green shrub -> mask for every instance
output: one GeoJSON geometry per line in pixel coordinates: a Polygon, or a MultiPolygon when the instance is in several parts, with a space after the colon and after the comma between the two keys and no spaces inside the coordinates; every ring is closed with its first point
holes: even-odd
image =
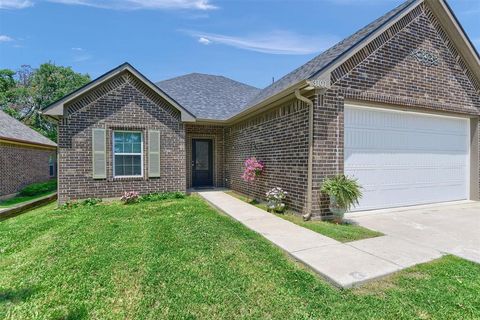
{"type": "Polygon", "coordinates": [[[177,199],[181,199],[185,198],[185,194],[181,192],[166,192],[162,193],[153,193],[142,196],[141,195],[140,201],[157,201],[162,200],[177,199]]]}
{"type": "Polygon", "coordinates": [[[56,178],[45,182],[31,184],[25,187],[20,191],[20,195],[25,196],[33,196],[42,194],[50,192],[56,191],[57,187],[57,182],[56,178]]]}
{"type": "Polygon", "coordinates": [[[80,203],[78,201],[72,200],[68,200],[70,201],[67,201],[59,208],[63,210],[68,210],[76,208],[80,206],[80,203]]]}
{"type": "Polygon", "coordinates": [[[88,198],[84,200],[83,200],[81,204],[84,206],[94,206],[102,202],[102,199],[98,198],[88,198]]]}

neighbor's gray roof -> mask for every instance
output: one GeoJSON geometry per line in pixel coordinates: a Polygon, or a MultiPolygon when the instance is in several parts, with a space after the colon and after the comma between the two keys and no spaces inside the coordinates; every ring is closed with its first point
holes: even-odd
{"type": "Polygon", "coordinates": [[[17,120],[11,117],[2,111],[0,109],[0,137],[9,140],[13,140],[25,142],[25,143],[38,144],[57,147],[56,143],[55,143],[39,133],[17,120]]]}
{"type": "Polygon", "coordinates": [[[299,82],[305,80],[310,79],[355,47],[355,45],[367,37],[373,32],[398,15],[417,0],[408,0],[389,12],[374,21],[350,36],[339,42],[297,69],[289,73],[277,81],[265,88],[256,96],[250,101],[246,107],[252,106],[270,97],[299,82]]]}
{"type": "Polygon", "coordinates": [[[261,89],[221,76],[196,73],[189,74],[162,81],[156,83],[157,86],[185,108],[199,118],[221,120],[227,119],[240,111],[261,89]]]}

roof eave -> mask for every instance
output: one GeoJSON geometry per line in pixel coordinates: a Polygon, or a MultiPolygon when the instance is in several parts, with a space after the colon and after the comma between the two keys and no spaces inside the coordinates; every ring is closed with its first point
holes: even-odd
{"type": "Polygon", "coordinates": [[[0,136],[0,142],[8,143],[18,145],[24,145],[33,147],[37,147],[51,149],[53,150],[58,148],[56,144],[46,144],[28,141],[27,140],[17,139],[9,137],[6,137],[0,136]]]}
{"type": "Polygon", "coordinates": [[[233,123],[241,120],[246,117],[248,117],[257,112],[263,111],[263,108],[268,106],[277,101],[290,95],[297,89],[301,89],[312,86],[307,80],[303,80],[299,82],[262,101],[245,109],[244,110],[225,120],[226,123],[233,123]]]}

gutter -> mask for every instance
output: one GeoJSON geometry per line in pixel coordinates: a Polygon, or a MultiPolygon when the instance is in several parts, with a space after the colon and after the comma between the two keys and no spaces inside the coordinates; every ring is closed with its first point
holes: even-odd
{"type": "Polygon", "coordinates": [[[44,149],[48,149],[55,150],[57,149],[57,145],[52,145],[40,143],[34,143],[29,141],[12,138],[6,137],[0,137],[0,142],[3,143],[16,145],[23,146],[39,148],[44,149]]]}
{"type": "Polygon", "coordinates": [[[307,177],[307,199],[306,204],[307,206],[305,215],[303,215],[304,220],[310,220],[312,213],[312,204],[313,182],[313,133],[314,109],[314,105],[313,101],[301,95],[300,90],[296,88],[295,93],[295,97],[300,100],[304,102],[308,105],[309,109],[308,126],[308,154],[307,177]]]}

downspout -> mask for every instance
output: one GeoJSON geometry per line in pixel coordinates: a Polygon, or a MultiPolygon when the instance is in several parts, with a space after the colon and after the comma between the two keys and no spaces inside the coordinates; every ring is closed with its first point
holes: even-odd
{"type": "Polygon", "coordinates": [[[313,101],[301,95],[299,89],[295,89],[295,97],[301,101],[305,102],[309,108],[308,131],[308,153],[307,176],[307,199],[306,204],[307,206],[306,210],[306,214],[302,216],[304,220],[310,220],[312,213],[312,204],[313,182],[313,133],[314,111],[314,105],[313,101]]]}

